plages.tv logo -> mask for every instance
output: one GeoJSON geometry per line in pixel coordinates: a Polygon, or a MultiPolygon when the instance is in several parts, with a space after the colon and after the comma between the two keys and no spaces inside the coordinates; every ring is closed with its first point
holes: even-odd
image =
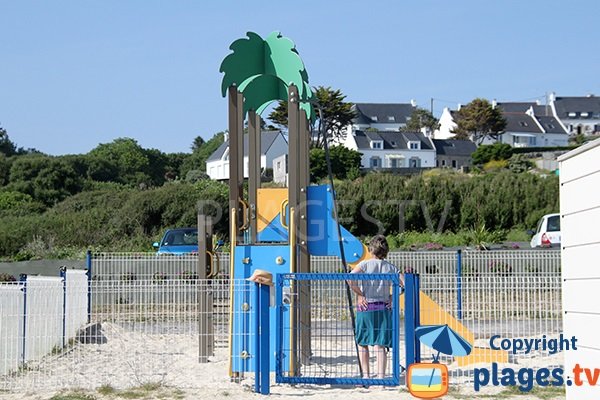
{"type": "MultiPolygon", "coordinates": [[[[581,368],[578,363],[573,370],[574,381],[565,376],[565,371],[560,367],[549,368],[545,367],[532,368],[524,367],[517,369],[506,367],[502,368],[498,363],[492,363],[489,368],[474,368],[474,391],[479,391],[481,387],[490,385],[495,386],[517,386],[521,392],[530,392],[536,384],[543,387],[550,386],[576,385],[581,386],[585,384],[596,386],[600,377],[600,369],[581,368]],[[581,372],[585,373],[585,379],[581,372]]],[[[577,351],[577,337],[565,338],[562,333],[557,338],[549,338],[545,335],[541,338],[502,338],[498,335],[492,336],[490,340],[490,349],[495,350],[501,350],[510,352],[514,355],[521,354],[525,355],[534,352],[546,352],[551,355],[561,351],[577,351]]]]}
{"type": "Polygon", "coordinates": [[[406,381],[408,390],[414,397],[426,399],[434,398],[438,398],[446,394],[448,390],[448,369],[446,365],[439,363],[439,355],[442,353],[453,356],[465,356],[471,353],[472,345],[446,324],[444,325],[426,325],[418,327],[415,331],[416,336],[421,343],[428,346],[437,351],[432,363],[417,363],[411,364],[408,368],[406,376],[406,381]]]}
{"type": "Polygon", "coordinates": [[[448,390],[448,370],[446,364],[436,363],[416,363],[410,365],[407,371],[406,379],[409,392],[416,397],[425,399],[438,398],[446,394],[448,390]]]}

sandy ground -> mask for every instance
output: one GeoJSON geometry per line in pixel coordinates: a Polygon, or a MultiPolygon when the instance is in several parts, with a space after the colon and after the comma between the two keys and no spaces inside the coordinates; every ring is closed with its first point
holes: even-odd
{"type": "MultiPolygon", "coordinates": [[[[253,374],[249,374],[239,383],[231,382],[227,372],[229,368],[227,348],[218,348],[209,363],[199,364],[197,360],[197,336],[178,334],[145,334],[143,330],[132,330],[116,324],[104,324],[103,332],[107,340],[102,344],[77,344],[65,353],[51,356],[39,363],[28,365],[28,371],[22,372],[11,378],[0,377],[0,388],[9,389],[0,392],[0,398],[8,400],[31,399],[79,400],[128,398],[149,399],[238,399],[263,398],[254,392],[253,374]]],[[[285,399],[304,397],[317,400],[364,400],[366,395],[378,399],[414,399],[404,387],[383,388],[375,386],[368,388],[301,385],[297,386],[275,384],[272,374],[271,397],[285,399]]],[[[524,395],[512,396],[503,387],[486,387],[476,394],[467,378],[462,384],[451,386],[451,391],[445,398],[467,399],[471,398],[538,399],[537,395],[524,395]]],[[[539,366],[540,359],[523,360],[518,367],[528,367],[539,366]]],[[[565,398],[559,393],[545,393],[545,399],[560,399],[565,398]]],[[[544,359],[545,366],[560,362],[560,355],[555,358],[544,359]]]]}

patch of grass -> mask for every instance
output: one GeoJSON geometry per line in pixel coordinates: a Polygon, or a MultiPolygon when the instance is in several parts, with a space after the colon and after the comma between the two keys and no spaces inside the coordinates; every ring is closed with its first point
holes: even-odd
{"type": "Polygon", "coordinates": [[[135,390],[126,390],[118,393],[118,397],[126,399],[139,399],[144,397],[145,395],[146,394],[135,390]]]}
{"type": "Polygon", "coordinates": [[[97,389],[97,392],[102,395],[111,395],[116,393],[116,389],[111,386],[107,384],[103,385],[97,389]]]}
{"type": "Polygon", "coordinates": [[[528,242],[531,240],[531,236],[527,233],[525,229],[512,229],[507,232],[506,237],[506,241],[511,242],[528,242]]]}
{"type": "Polygon", "coordinates": [[[72,392],[68,392],[57,394],[50,398],[50,400],[94,400],[97,398],[92,395],[81,391],[74,391],[72,392]]]}
{"type": "Polygon", "coordinates": [[[154,391],[159,389],[163,386],[161,385],[163,384],[155,382],[153,383],[147,383],[140,386],[139,389],[144,391],[147,392],[154,391]]]}

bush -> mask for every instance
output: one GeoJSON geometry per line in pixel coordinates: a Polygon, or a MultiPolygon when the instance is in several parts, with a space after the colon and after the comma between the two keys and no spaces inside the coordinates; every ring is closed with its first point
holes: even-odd
{"type": "Polygon", "coordinates": [[[480,145],[472,155],[473,164],[478,165],[482,165],[487,163],[493,160],[509,160],[513,153],[513,150],[511,146],[507,144],[503,143],[497,143],[490,145],[480,145]]]}
{"type": "Polygon", "coordinates": [[[491,160],[484,164],[483,168],[485,172],[496,171],[507,168],[508,164],[508,160],[491,160]]]}

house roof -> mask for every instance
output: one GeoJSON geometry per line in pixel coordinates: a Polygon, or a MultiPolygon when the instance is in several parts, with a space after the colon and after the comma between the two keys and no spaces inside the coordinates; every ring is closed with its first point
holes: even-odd
{"type": "Polygon", "coordinates": [[[433,150],[432,144],[422,133],[408,132],[378,131],[374,132],[358,130],[354,132],[354,137],[359,151],[362,149],[371,149],[370,141],[383,141],[383,150],[394,150],[409,149],[408,142],[411,141],[417,141],[421,143],[421,150],[433,150]]]}
{"type": "MultiPolygon", "coordinates": [[[[262,131],[261,134],[261,154],[266,154],[278,136],[283,134],[279,131],[262,131]]],[[[213,161],[220,160],[225,152],[229,146],[229,141],[227,140],[222,143],[210,156],[206,161],[213,161]]],[[[244,134],[244,156],[248,156],[249,146],[249,141],[248,134],[244,134]]]]}
{"type": "Polygon", "coordinates": [[[478,148],[473,141],[467,140],[447,140],[433,139],[433,142],[436,149],[436,154],[440,155],[455,156],[470,156],[478,148]]]}
{"type": "Polygon", "coordinates": [[[497,103],[497,106],[501,108],[505,112],[518,112],[525,113],[529,108],[533,107],[534,115],[539,116],[551,115],[551,111],[550,108],[544,105],[540,105],[535,102],[506,102],[502,103],[497,103]]]}
{"type": "Polygon", "coordinates": [[[579,113],[588,113],[587,118],[592,119],[594,115],[596,120],[600,114],[600,97],[589,95],[591,96],[579,97],[556,97],[554,104],[557,116],[561,119],[584,118],[579,113]],[[569,113],[577,113],[577,116],[569,116],[569,113]]]}
{"type": "Polygon", "coordinates": [[[543,128],[546,133],[563,134],[568,134],[563,125],[553,116],[539,116],[535,115],[536,118],[543,128]]]}
{"type": "Polygon", "coordinates": [[[506,122],[505,132],[524,132],[538,134],[544,133],[543,132],[533,117],[525,113],[521,112],[504,112],[503,117],[505,118],[506,122]]]}
{"type": "Polygon", "coordinates": [[[391,123],[389,124],[406,124],[415,108],[409,103],[355,103],[354,108],[357,113],[357,117],[352,121],[356,124],[391,123]]]}

